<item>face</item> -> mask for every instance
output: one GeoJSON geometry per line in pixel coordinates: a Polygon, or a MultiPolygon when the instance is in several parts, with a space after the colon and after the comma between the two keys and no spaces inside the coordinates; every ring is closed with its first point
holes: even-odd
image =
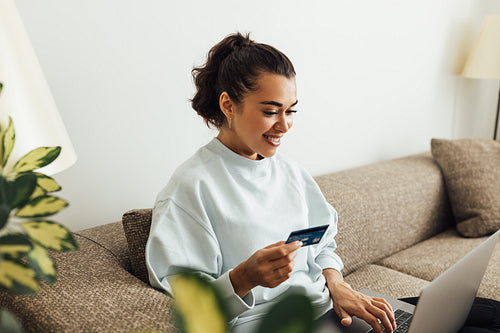
{"type": "Polygon", "coordinates": [[[293,110],[297,103],[296,83],[295,78],[288,78],[282,75],[263,73],[257,78],[257,90],[246,94],[239,104],[234,103],[225,92],[220,95],[220,106],[227,118],[227,125],[220,129],[218,139],[231,150],[247,158],[255,160],[264,157],[270,157],[275,154],[282,141],[284,136],[293,124],[293,114],[297,111],[293,110]]]}

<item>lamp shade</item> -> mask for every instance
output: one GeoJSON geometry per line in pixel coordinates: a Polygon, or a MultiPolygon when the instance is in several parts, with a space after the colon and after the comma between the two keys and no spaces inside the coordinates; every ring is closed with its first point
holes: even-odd
{"type": "Polygon", "coordinates": [[[495,14],[493,15],[488,15],[485,20],[478,38],[470,54],[462,72],[463,76],[471,78],[486,79],[500,79],[500,14],[495,14]]]}
{"type": "Polygon", "coordinates": [[[62,146],[61,153],[55,161],[38,171],[51,175],[61,171],[71,166],[76,160],[75,152],[39,64],[13,0],[0,0],[0,80],[3,84],[3,89],[0,98],[0,121],[3,127],[7,126],[9,115],[13,120],[16,133],[16,141],[7,168],[21,157],[33,149],[44,146],[62,146]]]}

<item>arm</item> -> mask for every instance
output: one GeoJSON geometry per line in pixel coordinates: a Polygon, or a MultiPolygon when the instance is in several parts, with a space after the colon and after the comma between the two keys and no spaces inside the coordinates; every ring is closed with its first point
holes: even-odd
{"type": "Polygon", "coordinates": [[[239,265],[231,271],[230,276],[231,282],[236,293],[239,297],[243,297],[249,293],[253,288],[260,285],[265,287],[274,288],[289,278],[293,269],[293,263],[297,253],[297,249],[302,246],[302,242],[294,242],[287,244],[283,241],[270,245],[254,253],[250,258],[239,265]]]}
{"type": "Polygon", "coordinates": [[[153,212],[153,220],[151,230],[146,248],[146,261],[151,285],[156,288],[161,289],[172,295],[172,291],[169,280],[184,268],[192,269],[209,279],[220,291],[222,296],[230,311],[230,320],[234,319],[254,305],[253,293],[248,293],[247,297],[241,298],[235,293],[229,277],[230,272],[222,272],[222,257],[217,239],[210,225],[204,224],[174,202],[169,200],[158,204],[153,212]]]}
{"type": "Polygon", "coordinates": [[[392,332],[396,327],[394,315],[391,307],[387,301],[381,298],[374,298],[353,290],[350,285],[344,281],[341,274],[337,270],[331,269],[326,269],[322,271],[333,302],[333,309],[341,319],[342,325],[349,326],[352,322],[352,315],[364,320],[374,328],[377,333],[383,333],[378,321],[379,319],[387,332],[392,332]]]}

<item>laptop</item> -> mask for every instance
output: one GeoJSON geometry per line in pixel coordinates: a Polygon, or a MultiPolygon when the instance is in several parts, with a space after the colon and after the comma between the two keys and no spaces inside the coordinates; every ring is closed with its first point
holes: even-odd
{"type": "MultiPolygon", "coordinates": [[[[395,332],[401,332],[418,333],[427,332],[456,333],[463,325],[468,315],[491,256],[500,235],[500,229],[486,240],[444,272],[422,290],[417,306],[412,305],[370,290],[361,290],[365,295],[384,298],[390,303],[395,313],[396,321],[402,321],[395,332]]],[[[362,320],[354,317],[351,325],[346,327],[340,324],[340,320],[332,310],[330,319],[321,322],[318,328],[317,333],[362,333],[373,332],[372,327],[362,320]]]]}

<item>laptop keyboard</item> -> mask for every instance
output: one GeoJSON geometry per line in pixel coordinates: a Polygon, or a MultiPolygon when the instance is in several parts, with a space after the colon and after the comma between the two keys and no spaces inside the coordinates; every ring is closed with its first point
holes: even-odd
{"type": "MultiPolygon", "coordinates": [[[[395,314],[397,329],[392,332],[396,333],[404,333],[408,332],[413,314],[402,310],[401,309],[397,309],[394,313],[395,314]]],[[[375,332],[373,328],[371,330],[366,333],[371,333],[375,332]]],[[[385,331],[381,325],[382,328],[384,332],[386,332],[385,331]]]]}

